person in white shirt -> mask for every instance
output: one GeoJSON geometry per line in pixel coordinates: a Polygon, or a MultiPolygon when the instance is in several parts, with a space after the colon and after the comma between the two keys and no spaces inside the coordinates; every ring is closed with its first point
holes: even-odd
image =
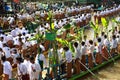
{"type": "Polygon", "coordinates": [[[78,42],[76,42],[74,43],[75,55],[75,60],[76,70],[76,74],[79,74],[80,72],[80,62],[79,62],[81,58],[80,46],[79,46],[78,42]]]}
{"type": "Polygon", "coordinates": [[[29,68],[30,72],[30,80],[41,80],[42,76],[42,71],[40,66],[37,62],[36,64],[35,61],[34,57],[30,57],[30,62],[31,62],[30,66],[30,70],[29,68]]]}
{"type": "Polygon", "coordinates": [[[113,57],[115,53],[118,45],[117,43],[116,36],[114,35],[112,36],[111,47],[111,51],[110,52],[113,57]]]}
{"type": "Polygon", "coordinates": [[[1,58],[3,63],[3,73],[2,80],[7,80],[12,79],[12,67],[9,61],[7,61],[5,56],[1,56],[3,57],[1,58]]]}
{"type": "Polygon", "coordinates": [[[42,49],[41,48],[39,49],[40,53],[36,55],[35,62],[40,64],[41,69],[43,69],[43,66],[47,67],[47,64],[46,59],[43,53],[42,54],[42,49]]]}
{"type": "Polygon", "coordinates": [[[23,59],[21,57],[17,57],[16,59],[17,61],[17,65],[18,77],[19,80],[30,80],[29,76],[26,65],[23,63],[23,59]]]}
{"type": "Polygon", "coordinates": [[[72,70],[71,72],[72,68],[72,53],[69,49],[68,47],[64,47],[63,50],[64,48],[66,60],[67,66],[67,78],[73,77],[72,76],[72,70]]]}
{"type": "Polygon", "coordinates": [[[97,64],[101,64],[103,60],[102,59],[102,49],[103,45],[101,43],[101,38],[98,38],[98,43],[96,51],[96,62],[97,64]]]}
{"type": "Polygon", "coordinates": [[[30,70],[29,71],[30,63],[30,55],[28,54],[27,53],[24,59],[24,62],[23,62],[27,68],[27,71],[29,74],[30,70]]]}
{"type": "Polygon", "coordinates": [[[7,59],[11,57],[10,48],[6,45],[8,44],[3,44],[3,49],[2,47],[4,54],[5,52],[5,55],[7,59]]]}
{"type": "Polygon", "coordinates": [[[110,50],[110,43],[108,39],[107,40],[107,35],[104,35],[104,38],[102,51],[103,55],[106,59],[104,59],[104,60],[108,59],[109,55],[109,53],[108,53],[110,50]]]}
{"type": "Polygon", "coordinates": [[[15,48],[11,53],[13,60],[13,64],[17,64],[16,59],[18,57],[20,57],[20,55],[15,48]]]}
{"type": "Polygon", "coordinates": [[[89,55],[88,53],[89,57],[91,54],[92,58],[92,62],[90,63],[94,64],[92,63],[93,61],[96,65],[95,59],[94,52],[93,54],[95,47],[94,49],[93,41],[91,40],[89,40],[89,44],[90,44],[88,49],[89,51],[89,55]]]}
{"type": "MultiPolygon", "coordinates": [[[[86,60],[87,50],[87,44],[86,46],[84,41],[82,41],[81,46],[81,51],[82,57],[81,62],[85,65],[86,64],[86,60]]],[[[81,70],[84,71],[86,70],[84,66],[81,66],[81,70]]]]}

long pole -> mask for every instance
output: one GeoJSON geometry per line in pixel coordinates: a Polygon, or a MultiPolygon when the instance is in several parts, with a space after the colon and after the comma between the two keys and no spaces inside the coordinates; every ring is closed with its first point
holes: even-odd
{"type": "Polygon", "coordinates": [[[99,79],[91,70],[80,61],[79,61],[81,65],[85,67],[96,79],[99,79]]]}

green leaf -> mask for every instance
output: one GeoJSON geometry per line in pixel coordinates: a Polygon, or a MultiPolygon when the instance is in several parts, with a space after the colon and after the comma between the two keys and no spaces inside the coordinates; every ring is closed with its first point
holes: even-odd
{"type": "Polygon", "coordinates": [[[69,24],[68,24],[63,27],[66,29],[70,29],[71,25],[69,24]]]}
{"type": "Polygon", "coordinates": [[[108,21],[104,18],[102,16],[101,21],[103,26],[106,27],[108,26],[108,21]]]}
{"type": "Polygon", "coordinates": [[[54,23],[51,24],[51,29],[54,30],[54,23]]]}
{"type": "Polygon", "coordinates": [[[56,40],[62,44],[63,46],[68,45],[68,41],[60,38],[56,38],[56,40]]]}

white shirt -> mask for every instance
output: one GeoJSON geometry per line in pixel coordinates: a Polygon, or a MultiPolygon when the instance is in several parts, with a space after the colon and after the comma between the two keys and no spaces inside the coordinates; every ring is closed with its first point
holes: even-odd
{"type": "Polygon", "coordinates": [[[62,61],[62,56],[63,48],[57,50],[58,54],[59,61],[62,61]]]}
{"type": "Polygon", "coordinates": [[[70,63],[72,60],[72,54],[70,50],[69,50],[65,52],[66,58],[67,63],[70,63]]]}
{"type": "Polygon", "coordinates": [[[10,63],[11,62],[6,61],[4,62],[3,63],[3,74],[5,74],[9,75],[9,79],[13,78],[12,77],[12,67],[10,63]]]}
{"type": "Polygon", "coordinates": [[[17,54],[12,54],[13,62],[15,65],[16,63],[16,58],[20,56],[19,53],[15,53],[17,54]]]}
{"type": "Polygon", "coordinates": [[[8,47],[3,47],[3,52],[5,52],[5,54],[6,58],[7,58],[11,57],[10,48],[8,47]]]}
{"type": "Polygon", "coordinates": [[[24,63],[27,68],[27,72],[29,73],[30,72],[29,68],[31,64],[30,61],[25,59],[23,63],[24,63]]]}
{"type": "Polygon", "coordinates": [[[104,39],[104,40],[103,44],[108,47],[110,43],[108,39],[104,39]]]}
{"type": "Polygon", "coordinates": [[[93,53],[94,51],[94,46],[92,45],[90,45],[89,49],[90,53],[93,53]]]}
{"type": "Polygon", "coordinates": [[[37,54],[35,60],[36,63],[40,63],[38,61],[38,59],[42,61],[43,61],[44,65],[47,66],[47,64],[45,56],[41,53],[42,54],[37,54]]]}
{"type": "Polygon", "coordinates": [[[101,42],[99,43],[98,44],[98,48],[97,46],[96,52],[100,52],[101,55],[102,53],[102,46],[101,42]]]}
{"type": "Polygon", "coordinates": [[[3,47],[3,43],[4,42],[0,41],[0,46],[1,50],[3,47]]]}
{"type": "Polygon", "coordinates": [[[111,48],[116,48],[117,46],[117,40],[112,40],[111,44],[111,48]]]}
{"type": "Polygon", "coordinates": [[[76,59],[81,57],[80,47],[76,47],[78,48],[75,48],[75,54],[76,52],[75,56],[75,60],[76,59]]]}
{"type": "Polygon", "coordinates": [[[19,63],[17,68],[18,72],[18,75],[24,75],[28,73],[27,70],[27,68],[25,64],[24,63],[20,63],[20,65],[19,63]]]}
{"type": "Polygon", "coordinates": [[[84,46],[82,46],[81,49],[81,53],[82,55],[86,55],[87,53],[87,48],[84,46]]]}
{"type": "Polygon", "coordinates": [[[45,47],[44,46],[40,44],[40,49],[41,47],[42,51],[45,51],[45,47]]]}
{"type": "Polygon", "coordinates": [[[31,63],[30,66],[30,70],[29,68],[30,72],[30,80],[34,80],[37,79],[38,80],[39,79],[39,75],[41,71],[41,68],[39,64],[37,63],[33,63],[35,64],[31,63]]]}
{"type": "Polygon", "coordinates": [[[117,38],[117,43],[120,44],[120,38],[117,38]]]}

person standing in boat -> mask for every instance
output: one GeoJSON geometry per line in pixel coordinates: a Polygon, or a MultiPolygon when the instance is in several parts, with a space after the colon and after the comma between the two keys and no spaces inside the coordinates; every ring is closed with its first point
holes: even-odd
{"type": "Polygon", "coordinates": [[[67,78],[73,77],[72,76],[72,52],[68,49],[70,48],[66,46],[66,47],[63,48],[65,52],[66,61],[67,65],[67,78]]]}
{"type": "Polygon", "coordinates": [[[101,64],[103,60],[102,59],[102,47],[103,45],[101,43],[101,38],[98,38],[98,43],[96,51],[96,62],[97,64],[101,64]]]}
{"type": "MultiPolygon", "coordinates": [[[[86,60],[87,50],[87,46],[85,46],[85,42],[83,41],[82,40],[81,47],[81,57],[82,55],[81,62],[85,65],[86,64],[86,60]]],[[[84,66],[82,64],[81,66],[81,70],[84,71],[86,70],[84,66]]]]}
{"type": "Polygon", "coordinates": [[[94,48],[93,41],[91,40],[89,40],[89,44],[90,44],[88,47],[88,58],[89,68],[92,68],[94,66],[93,63],[94,62],[96,64],[95,58],[93,52],[94,52],[94,48]]]}
{"type": "Polygon", "coordinates": [[[75,60],[76,70],[76,74],[79,74],[80,72],[80,63],[79,60],[80,62],[82,55],[81,57],[80,47],[78,43],[79,42],[75,42],[74,44],[75,54],[75,60]]]}
{"type": "Polygon", "coordinates": [[[102,54],[106,59],[104,60],[108,59],[109,55],[108,51],[109,53],[110,51],[110,43],[107,37],[107,35],[104,35],[104,38],[102,51],[103,54],[102,54]]]}
{"type": "Polygon", "coordinates": [[[110,52],[113,57],[117,49],[117,43],[116,36],[114,35],[112,36],[111,47],[111,51],[110,52]]]}

